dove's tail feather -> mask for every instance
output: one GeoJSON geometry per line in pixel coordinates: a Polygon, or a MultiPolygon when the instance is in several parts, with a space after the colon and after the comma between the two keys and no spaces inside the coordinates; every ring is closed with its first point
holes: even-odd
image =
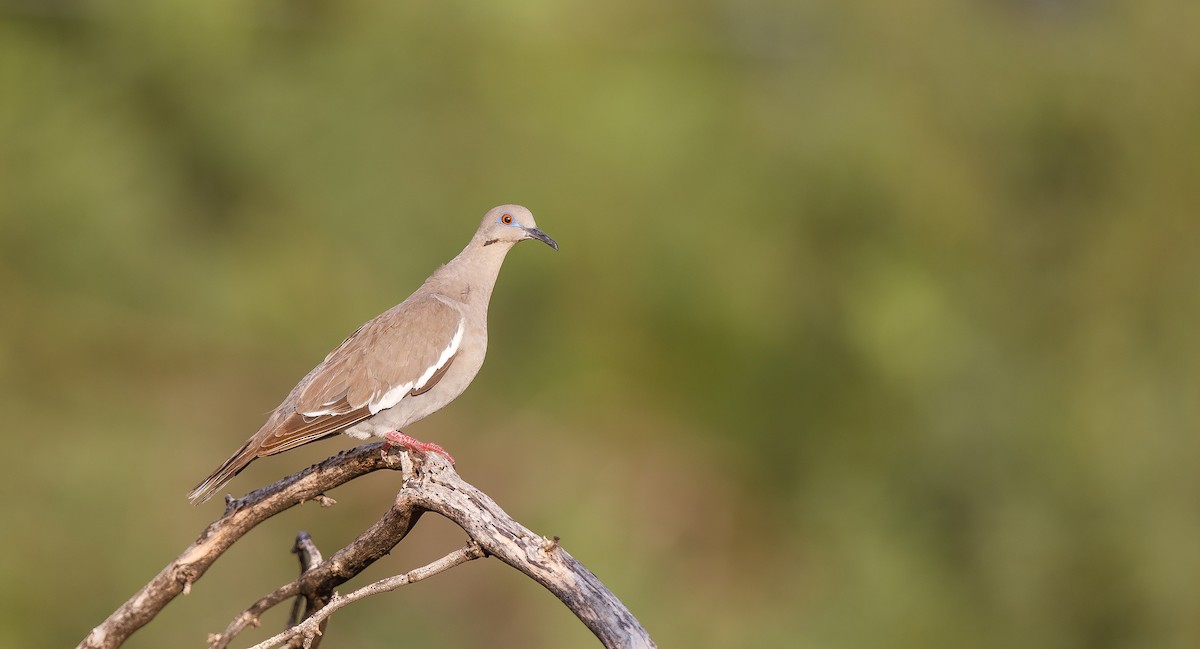
{"type": "Polygon", "coordinates": [[[257,448],[251,448],[256,439],[252,438],[248,441],[207,478],[194,488],[187,496],[193,505],[198,505],[210,499],[214,493],[221,489],[234,477],[258,457],[257,448]]]}

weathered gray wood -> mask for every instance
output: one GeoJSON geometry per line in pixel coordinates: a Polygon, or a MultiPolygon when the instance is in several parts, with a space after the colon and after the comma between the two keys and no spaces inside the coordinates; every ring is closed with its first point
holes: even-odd
{"type": "Polygon", "coordinates": [[[195,542],[100,624],[77,646],[81,649],[110,649],[121,646],[133,633],[154,619],[161,610],[181,593],[186,593],[217,559],[248,531],[269,518],[301,502],[317,499],[322,494],[352,479],[382,468],[394,468],[399,462],[382,457],[379,451],[380,444],[371,444],[352,449],[254,492],[239,500],[227,499],[225,514],[206,528],[195,542]]]}
{"type": "Polygon", "coordinates": [[[369,595],[394,589],[476,558],[494,556],[533,579],[555,594],[608,648],[639,649],[656,646],[644,628],[600,580],[561,547],[557,538],[550,539],[530,531],[506,514],[490,497],[464,481],[444,458],[431,452],[415,463],[408,451],[381,455],[379,443],[357,447],[237,500],[228,499],[226,513],[203,532],[199,539],[85,638],[79,648],[115,648],[152,619],[181,592],[186,593],[220,555],[256,524],[305,500],[333,503],[323,493],[360,475],[382,468],[402,471],[404,483],[387,512],[352,542],[323,561],[305,567],[299,577],[263,597],[233,619],[223,633],[209,637],[213,649],[223,649],[247,626],[255,625],[263,612],[298,595],[310,602],[304,615],[312,620],[272,639],[278,643],[320,639],[319,629],[336,609],[369,595]],[[434,564],[375,583],[340,599],[333,591],[398,545],[426,511],[447,517],[466,531],[472,543],[434,564]],[[325,612],[332,601],[339,604],[325,612]]]}
{"type": "Polygon", "coordinates": [[[413,498],[413,505],[443,515],[456,523],[489,554],[527,575],[555,594],[608,648],[644,648],[656,646],[645,629],[616,596],[591,572],[561,547],[558,538],[546,538],[531,531],[506,514],[489,496],[463,480],[443,458],[431,456],[432,461],[398,494],[397,501],[413,498]]]}

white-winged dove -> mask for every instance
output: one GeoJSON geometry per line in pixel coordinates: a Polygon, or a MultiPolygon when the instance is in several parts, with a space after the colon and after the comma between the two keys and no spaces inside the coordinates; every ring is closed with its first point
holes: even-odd
{"type": "Polygon", "coordinates": [[[314,368],[292,390],[257,433],[188,495],[193,504],[204,502],[255,459],[278,453],[341,432],[362,440],[374,435],[418,451],[434,451],[450,457],[440,446],[419,442],[399,430],[437,411],[461,394],[475,377],[484,360],[487,344],[487,309],[504,256],[519,240],[536,239],[558,250],[557,243],[537,227],[530,210],[518,205],[503,205],[489,210],[469,243],[455,258],[439,268],[409,298],[361,326],[314,368]]]}

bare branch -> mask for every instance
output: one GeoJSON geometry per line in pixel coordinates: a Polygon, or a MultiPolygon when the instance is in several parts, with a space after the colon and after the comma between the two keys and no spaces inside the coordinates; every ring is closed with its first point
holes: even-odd
{"type": "Polygon", "coordinates": [[[397,497],[398,504],[402,499],[412,498],[417,506],[445,516],[463,528],[485,551],[535,580],[553,593],[609,648],[643,648],[656,646],[645,629],[629,611],[599,579],[560,546],[558,538],[548,539],[534,533],[513,519],[488,496],[463,480],[442,457],[431,454],[416,479],[409,479],[397,497]]]}
{"type": "Polygon", "coordinates": [[[327,603],[336,587],[353,577],[385,555],[406,536],[423,512],[410,507],[400,508],[393,506],[382,518],[327,560],[311,568],[294,581],[284,585],[259,600],[232,621],[225,631],[209,644],[214,649],[225,649],[235,636],[248,626],[257,626],[260,616],[271,608],[295,596],[306,593],[327,603]]]}
{"type": "MultiPolygon", "coordinates": [[[[322,562],[322,556],[315,543],[307,532],[299,531],[291,552],[297,554],[300,562],[300,574],[302,575],[314,566],[322,562]]],[[[293,608],[288,620],[288,627],[294,626],[311,615],[315,608],[312,599],[297,597],[294,601],[293,608]],[[307,611],[300,608],[307,600],[307,611]]]]}
{"type": "Polygon", "coordinates": [[[248,531],[265,520],[299,503],[315,499],[323,493],[359,476],[384,468],[399,468],[399,458],[395,455],[382,456],[379,450],[381,442],[351,449],[236,500],[227,497],[225,514],[205,529],[193,544],[98,626],[78,645],[79,649],[111,649],[120,646],[135,632],[150,621],[180,593],[186,593],[217,559],[248,531]]]}
{"type": "Polygon", "coordinates": [[[214,649],[224,649],[246,626],[257,625],[262,613],[292,597],[303,596],[310,604],[306,609],[307,620],[276,638],[298,641],[301,646],[313,646],[329,616],[343,605],[374,593],[424,578],[479,556],[493,555],[550,589],[609,648],[644,648],[657,646],[627,608],[591,573],[561,547],[558,538],[548,539],[530,531],[506,514],[491,498],[463,480],[440,455],[429,454],[417,465],[407,451],[381,457],[378,444],[367,444],[237,500],[229,500],[226,512],[189,548],[83,641],[79,647],[116,647],[192,583],[238,538],[257,523],[299,502],[312,499],[354,477],[380,468],[401,469],[405,481],[386,514],[349,544],[321,562],[318,553],[297,579],[276,589],[239,614],[219,636],[209,636],[214,649]],[[464,529],[473,543],[435,564],[368,586],[356,599],[336,598],[333,591],[387,553],[402,540],[426,511],[442,514],[464,529]]]}
{"type": "Polygon", "coordinates": [[[270,649],[290,640],[300,639],[304,642],[313,642],[314,644],[301,646],[312,647],[324,633],[324,624],[333,613],[346,605],[373,595],[392,591],[407,584],[414,583],[472,560],[485,557],[485,552],[476,542],[470,541],[466,546],[444,557],[425,566],[412,570],[407,573],[386,578],[359,589],[345,596],[334,595],[327,605],[297,626],[291,628],[250,648],[251,649],[270,649]]]}
{"type": "MultiPolygon", "coordinates": [[[[323,560],[321,553],[310,535],[304,531],[299,531],[291,552],[298,554],[301,576],[323,560]]],[[[311,616],[328,603],[310,593],[305,593],[294,599],[293,607],[285,628],[293,627],[311,616]]],[[[305,645],[302,638],[294,638],[288,645],[288,649],[317,649],[325,630],[323,623],[315,635],[305,645]]]]}

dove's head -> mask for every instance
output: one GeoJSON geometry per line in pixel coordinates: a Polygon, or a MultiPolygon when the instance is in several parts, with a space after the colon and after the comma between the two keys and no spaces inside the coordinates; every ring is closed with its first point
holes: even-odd
{"type": "Polygon", "coordinates": [[[531,212],[523,206],[510,204],[493,208],[486,213],[474,238],[483,246],[503,243],[509,246],[526,239],[536,239],[557,250],[559,245],[550,237],[538,228],[531,212]]]}

